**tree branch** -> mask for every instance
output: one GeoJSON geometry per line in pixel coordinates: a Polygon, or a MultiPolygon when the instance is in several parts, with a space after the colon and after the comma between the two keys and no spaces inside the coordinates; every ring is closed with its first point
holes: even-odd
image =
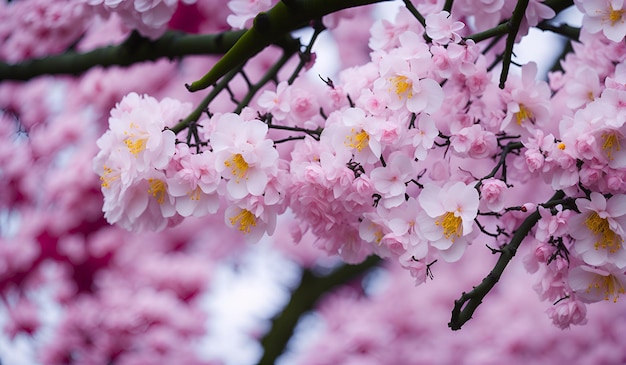
{"type": "Polygon", "coordinates": [[[202,90],[214,84],[224,75],[233,68],[238,66],[255,55],[278,39],[292,31],[306,25],[312,20],[319,19],[326,15],[348,8],[381,2],[389,0],[282,0],[267,12],[262,12],[255,17],[253,25],[222,58],[215,65],[209,72],[200,79],[187,85],[187,89],[191,92],[202,90]]]}
{"type": "Polygon", "coordinates": [[[502,68],[499,85],[500,89],[504,89],[510,67],[512,60],[513,49],[518,32],[525,14],[526,9],[530,0],[519,0],[514,11],[511,19],[508,24],[509,26],[509,33],[507,37],[504,53],[503,55],[502,68]]]}
{"type": "MultiPolygon", "coordinates": [[[[486,296],[499,280],[506,267],[515,255],[521,243],[541,217],[539,211],[536,210],[526,218],[515,232],[510,242],[495,252],[500,252],[500,257],[491,271],[482,281],[479,285],[469,292],[463,293],[459,299],[455,301],[451,316],[451,320],[447,325],[453,330],[459,330],[465,323],[471,319],[474,312],[482,302],[482,299],[486,296]]],[[[553,196],[546,204],[561,200],[565,195],[563,191],[557,191],[553,196]]]]}
{"type": "Polygon", "coordinates": [[[63,54],[28,60],[14,64],[0,63],[0,81],[9,80],[18,80],[25,81],[43,75],[72,75],[77,76],[96,66],[106,67],[115,66],[128,66],[139,62],[152,61],[162,58],[176,59],[184,56],[193,55],[223,54],[228,51],[244,33],[244,30],[205,35],[191,35],[179,32],[169,31],[158,39],[153,41],[134,32],[120,45],[103,47],[85,53],[67,52],[63,54]]]}
{"type": "Polygon", "coordinates": [[[273,319],[271,330],[262,338],[261,343],[264,349],[264,353],[259,364],[274,364],[276,359],[282,354],[289,340],[292,336],[295,326],[302,315],[306,312],[312,309],[320,298],[331,290],[345,284],[363,274],[380,263],[381,259],[376,256],[370,256],[363,262],[357,265],[344,265],[336,269],[331,273],[325,276],[320,277],[308,270],[304,270],[300,285],[293,292],[290,300],[281,313],[273,319]]]}

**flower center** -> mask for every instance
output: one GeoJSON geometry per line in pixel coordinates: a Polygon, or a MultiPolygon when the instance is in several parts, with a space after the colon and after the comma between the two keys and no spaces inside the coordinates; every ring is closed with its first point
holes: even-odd
{"type": "Polygon", "coordinates": [[[231,169],[232,175],[236,177],[237,181],[244,177],[249,167],[248,163],[245,160],[241,154],[234,154],[232,157],[224,162],[225,166],[231,169]]]}
{"type": "Polygon", "coordinates": [[[130,137],[126,139],[125,138],[124,142],[129,150],[131,154],[132,154],[136,157],[139,153],[145,150],[146,144],[146,139],[142,139],[131,137],[130,137]]]}
{"type": "Polygon", "coordinates": [[[608,19],[611,23],[611,26],[614,26],[617,22],[622,20],[622,16],[624,12],[624,10],[614,10],[611,8],[608,15],[608,19]]]}
{"type": "Polygon", "coordinates": [[[250,233],[252,227],[256,227],[256,217],[251,212],[246,209],[242,209],[239,214],[233,217],[229,218],[230,223],[234,226],[238,226],[237,229],[245,233],[250,233]]]}
{"type": "Polygon", "coordinates": [[[518,125],[521,125],[523,121],[527,120],[534,124],[534,116],[532,112],[526,107],[522,104],[520,104],[519,107],[519,111],[515,114],[516,120],[518,125]]]}
{"type": "Polygon", "coordinates": [[[462,221],[461,217],[455,216],[453,212],[447,212],[438,218],[435,222],[436,226],[441,226],[443,229],[444,236],[454,242],[455,238],[454,235],[457,237],[461,237],[462,233],[462,221]]]}
{"type": "Polygon", "coordinates": [[[396,76],[389,79],[395,89],[395,92],[400,100],[404,95],[408,99],[412,98],[413,94],[412,89],[413,83],[405,76],[396,76]]]}
{"type": "Polygon", "coordinates": [[[357,149],[360,153],[369,143],[369,135],[363,130],[357,133],[354,128],[350,131],[354,134],[348,136],[346,139],[345,145],[348,147],[357,149]]]}
{"type": "Polygon", "coordinates": [[[384,236],[384,235],[381,229],[379,229],[374,232],[375,242],[379,245],[380,245],[384,236]]]}
{"type": "Polygon", "coordinates": [[[146,148],[146,144],[147,140],[146,138],[139,138],[135,132],[135,131],[139,129],[138,125],[134,123],[130,123],[129,128],[130,132],[124,130],[124,134],[128,136],[124,141],[125,144],[129,150],[135,157],[146,148]]]}
{"type": "Polygon", "coordinates": [[[202,191],[200,187],[201,186],[196,186],[196,188],[188,192],[187,194],[192,201],[198,201],[201,199],[202,195],[202,191]]]}
{"type": "Polygon", "coordinates": [[[163,204],[165,198],[166,190],[166,186],[165,182],[159,179],[155,179],[151,178],[148,181],[150,185],[148,192],[150,194],[155,198],[159,204],[163,204]]]}
{"type": "Polygon", "coordinates": [[[594,245],[595,250],[603,249],[607,250],[611,253],[615,253],[621,248],[621,244],[623,241],[620,236],[610,229],[609,222],[605,219],[601,218],[596,212],[592,212],[586,220],[585,223],[589,230],[595,234],[598,239],[594,245]]]}
{"type": "Polygon", "coordinates": [[[604,295],[604,300],[609,300],[609,297],[612,297],[615,304],[618,300],[619,296],[625,294],[625,290],[624,286],[620,283],[614,275],[610,274],[607,276],[597,275],[594,279],[589,285],[586,291],[588,294],[593,290],[602,292],[604,295]]]}
{"type": "Polygon", "coordinates": [[[614,160],[613,153],[621,150],[620,141],[620,137],[616,131],[606,132],[602,133],[601,138],[603,142],[602,146],[602,150],[606,153],[608,160],[614,160]]]}

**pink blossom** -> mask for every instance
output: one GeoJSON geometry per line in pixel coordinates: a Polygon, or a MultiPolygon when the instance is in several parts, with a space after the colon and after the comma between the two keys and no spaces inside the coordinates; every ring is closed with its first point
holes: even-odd
{"type": "Polygon", "coordinates": [[[413,135],[411,145],[415,147],[414,158],[418,160],[425,160],[428,152],[433,146],[436,138],[439,134],[439,130],[436,128],[433,118],[426,114],[421,114],[418,119],[415,128],[409,129],[409,135],[413,135]]]}
{"type": "Polygon", "coordinates": [[[272,114],[277,120],[283,120],[291,110],[291,88],[287,82],[282,82],[277,85],[276,91],[265,90],[260,96],[257,101],[258,104],[261,109],[272,114]]]}
{"type": "Polygon", "coordinates": [[[381,139],[383,135],[381,128],[382,121],[381,118],[367,115],[363,109],[357,108],[351,108],[335,112],[330,115],[325,128],[321,136],[321,144],[329,143],[333,149],[353,153],[357,162],[362,162],[373,163],[379,160],[382,153],[381,139]]]}
{"type": "Polygon", "coordinates": [[[599,97],[601,92],[601,85],[597,71],[590,67],[583,67],[578,69],[575,76],[571,82],[565,84],[564,89],[568,95],[567,106],[571,108],[578,108],[585,105],[599,97]]]}
{"type": "Polygon", "coordinates": [[[465,25],[459,21],[453,21],[450,17],[450,13],[446,11],[442,11],[438,14],[432,13],[426,16],[426,33],[433,41],[443,45],[450,43],[457,43],[461,40],[461,36],[457,32],[464,28],[465,25]]]}
{"type": "Polygon", "coordinates": [[[469,127],[464,128],[451,136],[450,141],[455,152],[462,156],[467,156],[478,159],[487,157],[493,154],[497,147],[497,143],[496,136],[492,133],[484,130],[480,125],[475,124],[469,127]]]}
{"type": "Polygon", "coordinates": [[[182,145],[186,147],[177,147],[181,156],[174,156],[178,163],[172,169],[168,169],[167,179],[168,193],[176,199],[176,209],[177,213],[184,217],[193,216],[204,216],[210,213],[216,213],[219,207],[219,197],[216,192],[221,182],[221,177],[215,168],[215,158],[214,154],[208,151],[198,154],[190,154],[186,145],[182,145]]]}
{"type": "Polygon", "coordinates": [[[123,173],[133,174],[147,172],[153,169],[162,169],[168,164],[174,153],[175,137],[173,131],[164,128],[190,113],[191,106],[171,99],[165,99],[160,102],[148,95],[140,96],[135,93],[130,93],[121,100],[111,112],[109,120],[109,131],[99,139],[97,143],[101,150],[100,154],[105,159],[107,154],[118,154],[131,167],[123,173]]]}
{"type": "Polygon", "coordinates": [[[250,194],[256,196],[262,195],[271,176],[275,175],[277,171],[278,154],[273,145],[273,141],[266,138],[268,129],[266,124],[258,120],[252,120],[244,121],[240,115],[228,113],[214,116],[215,129],[211,139],[211,143],[215,157],[215,168],[228,181],[226,185],[227,191],[231,199],[241,199],[250,194]]]}
{"type": "Polygon", "coordinates": [[[623,245],[626,234],[625,230],[626,224],[626,195],[620,194],[607,199],[599,193],[592,192],[589,200],[583,198],[575,200],[580,214],[575,215],[570,218],[570,235],[576,239],[574,246],[575,250],[587,264],[596,266],[611,263],[616,265],[620,268],[626,267],[626,249],[623,245]]]}
{"type": "Polygon", "coordinates": [[[579,300],[566,299],[560,301],[552,307],[550,307],[547,311],[548,316],[552,319],[554,325],[562,329],[570,328],[571,325],[583,325],[587,323],[587,317],[586,319],[587,312],[586,305],[579,300]]]}
{"type": "Polygon", "coordinates": [[[405,201],[406,185],[415,173],[412,163],[412,158],[401,152],[394,152],[388,157],[386,167],[376,167],[370,174],[370,178],[374,187],[382,196],[382,203],[386,208],[397,207],[405,201]]]}
{"type": "Polygon", "coordinates": [[[266,232],[271,235],[274,231],[276,223],[276,215],[268,211],[259,216],[255,214],[254,210],[250,207],[242,207],[231,205],[226,209],[225,216],[225,221],[226,225],[231,227],[243,234],[247,242],[252,243],[258,242],[266,232]]]}
{"type": "Polygon", "coordinates": [[[510,88],[510,96],[507,94],[507,114],[501,125],[501,130],[514,135],[522,135],[523,137],[535,134],[537,130],[542,129],[545,124],[548,123],[550,115],[549,99],[550,91],[548,85],[542,81],[536,81],[537,68],[536,64],[531,62],[523,66],[521,79],[516,82],[510,77],[507,83],[507,88],[510,88]]]}
{"type": "Polygon", "coordinates": [[[373,83],[373,94],[384,96],[391,110],[398,110],[405,107],[412,113],[434,113],[441,105],[443,101],[443,91],[440,85],[433,79],[427,77],[427,67],[431,66],[430,53],[418,46],[422,43],[411,42],[417,35],[407,32],[401,39],[407,41],[407,46],[398,50],[395,54],[384,57],[380,64],[380,78],[373,83]],[[412,37],[407,36],[412,34],[412,37]]]}
{"type": "Polygon", "coordinates": [[[541,242],[547,242],[551,236],[556,237],[561,237],[565,235],[569,227],[568,224],[570,218],[574,213],[570,210],[563,210],[563,206],[556,206],[556,214],[552,214],[552,210],[541,207],[537,207],[541,217],[538,223],[535,237],[541,242]]]}
{"type": "Polygon", "coordinates": [[[490,211],[497,212],[501,211],[504,207],[505,203],[504,195],[505,191],[508,187],[501,179],[490,178],[482,181],[480,188],[480,192],[481,200],[485,202],[487,207],[490,211]]]}
{"type": "Polygon", "coordinates": [[[592,0],[590,1],[576,1],[575,3],[580,10],[584,12],[583,23],[583,27],[591,33],[601,32],[609,39],[614,42],[620,42],[626,35],[626,23],[622,15],[626,10],[624,7],[624,1],[620,0],[592,0]]]}
{"type": "Polygon", "coordinates": [[[583,265],[574,268],[569,271],[569,283],[571,287],[576,293],[577,297],[583,302],[587,303],[591,303],[610,299],[616,303],[621,295],[625,295],[626,276],[623,271],[619,271],[610,266],[601,268],[595,268],[583,265]]]}
{"type": "Polygon", "coordinates": [[[477,215],[479,200],[478,193],[474,187],[460,182],[450,182],[442,187],[432,184],[425,185],[419,196],[419,202],[425,213],[420,216],[420,231],[425,239],[429,241],[430,245],[437,249],[444,260],[451,262],[457,261],[463,254],[468,243],[467,238],[473,232],[474,219],[477,215]]]}

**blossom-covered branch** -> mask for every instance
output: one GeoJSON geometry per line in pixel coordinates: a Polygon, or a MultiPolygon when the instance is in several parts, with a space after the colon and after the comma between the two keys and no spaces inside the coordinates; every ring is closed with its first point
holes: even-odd
{"type": "MultiPolygon", "coordinates": [[[[500,257],[494,267],[479,285],[475,286],[470,292],[463,293],[459,299],[455,301],[451,319],[448,325],[452,330],[459,330],[465,323],[471,319],[474,312],[482,302],[483,298],[487,295],[500,279],[507,266],[516,254],[519,247],[522,242],[528,235],[530,231],[537,223],[541,217],[538,210],[529,215],[517,229],[514,234],[509,243],[493,251],[500,253],[500,257]]],[[[546,204],[561,200],[565,195],[563,191],[558,191],[546,204]]]]}

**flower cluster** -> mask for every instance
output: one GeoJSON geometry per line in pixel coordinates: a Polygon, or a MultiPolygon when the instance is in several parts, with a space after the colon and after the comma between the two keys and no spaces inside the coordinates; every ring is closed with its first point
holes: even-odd
{"type": "MultiPolygon", "coordinates": [[[[293,237],[296,242],[308,231],[317,238],[315,245],[331,255],[340,255],[345,262],[358,263],[373,253],[396,261],[421,283],[429,276],[430,266],[437,260],[459,262],[471,244],[480,240],[495,248],[505,246],[531,209],[542,215],[534,232],[536,251],[527,261],[528,271],[538,272],[542,282],[536,286],[540,298],[558,303],[549,313],[559,327],[585,323],[585,304],[600,299],[618,299],[624,291],[626,261],[623,198],[626,156],[621,149],[625,118],[619,106],[625,100],[621,65],[598,75],[592,67],[582,68],[575,77],[567,73],[553,75],[550,83],[538,80],[536,63],[527,63],[500,88],[487,66],[489,56],[474,41],[462,37],[469,28],[446,11],[428,13],[424,25],[407,21],[405,9],[400,11],[394,24],[381,21],[372,28],[371,62],[341,71],[338,82],[326,79],[326,86],[315,92],[310,80],[277,84],[276,88],[264,90],[241,114],[215,114],[191,127],[186,143],[175,144],[175,135],[162,122],[147,128],[145,107],[125,100],[112,111],[110,131],[101,138],[96,167],[102,177],[107,219],[130,229],[161,229],[183,217],[213,214],[225,203],[225,223],[253,241],[276,229],[276,216],[288,208],[298,221],[293,237]],[[278,130],[305,132],[303,139],[287,137],[292,149],[281,149],[268,138],[269,132],[278,141],[278,130]],[[543,203],[548,192],[566,190],[567,200],[543,203]],[[552,103],[564,96],[570,109],[557,109],[552,103]],[[571,76],[578,84],[565,82],[571,76]]],[[[527,10],[527,25],[554,14],[541,3],[533,3],[527,10]]],[[[241,9],[272,4],[230,2],[231,9],[241,9]]],[[[622,60],[623,49],[614,49],[606,65],[622,60]]],[[[138,100],[135,94],[125,98],[138,100]]]]}
{"type": "Polygon", "coordinates": [[[527,363],[530,357],[540,362],[623,363],[625,358],[622,316],[626,286],[626,51],[623,1],[458,0],[405,2],[394,17],[377,20],[378,8],[352,6],[379,1],[334,0],[333,5],[347,9],[310,20],[310,7],[325,1],[228,0],[94,0],[64,1],[22,0],[0,2],[1,75],[0,95],[0,300],[6,308],[4,330],[12,338],[31,334],[43,363],[213,363],[210,355],[196,353],[195,341],[213,328],[204,324],[203,302],[215,269],[240,269],[249,251],[276,249],[298,261],[304,270],[302,284],[294,293],[348,283],[336,275],[368,269],[377,260],[379,269],[343,286],[315,309],[329,332],[302,352],[301,363],[527,363]],[[214,70],[221,75],[207,92],[189,93],[182,85],[205,73],[215,59],[188,55],[221,49],[262,11],[274,11],[269,26],[254,29],[234,46],[233,59],[251,50],[240,46],[251,40],[271,42],[291,15],[304,27],[314,27],[310,43],[287,34],[252,58],[220,63],[214,70]],[[575,38],[556,71],[544,76],[535,62],[519,63],[517,44],[534,27],[575,38]],[[337,71],[307,71],[327,54],[315,42],[322,31],[338,44],[337,71]],[[551,18],[566,5],[582,13],[581,29],[556,24],[551,18]],[[444,328],[454,304],[450,328],[458,329],[469,316],[488,325],[465,327],[469,334],[454,337],[444,328]],[[39,303],[39,294],[49,295],[61,314],[53,324],[46,323],[45,307],[39,303]],[[174,45],[178,55],[143,64],[144,50],[168,53],[174,45]],[[502,326],[502,318],[513,318],[495,339],[497,347],[476,346],[476,341],[494,342],[492,324],[502,326]],[[428,351],[414,351],[425,333],[436,340],[428,351]],[[72,77],[38,77],[41,71],[72,73],[72,77]],[[479,311],[472,312],[494,282],[499,281],[479,311]],[[120,68],[93,55],[118,56],[120,68]],[[543,322],[527,320],[539,311],[548,314],[543,322]],[[39,341],[43,329],[53,329],[55,336],[39,341]],[[588,346],[588,334],[603,340],[588,346]],[[341,267],[316,270],[327,262],[341,267]],[[37,77],[24,83],[4,80],[37,77]],[[66,71],[68,60],[80,66],[66,71]],[[419,315],[423,305],[432,316],[419,315]],[[60,57],[38,58],[68,51],[60,57]],[[451,342],[459,351],[447,351],[451,342]]]}
{"type": "Polygon", "coordinates": [[[271,140],[266,139],[267,126],[259,121],[252,120],[244,121],[240,115],[230,113],[217,115],[205,122],[205,127],[212,130],[209,144],[198,145],[194,152],[186,143],[177,143],[175,135],[170,128],[190,112],[190,106],[171,99],[157,100],[151,97],[131,93],[124,97],[111,112],[108,131],[97,141],[100,151],[94,162],[94,168],[99,173],[105,200],[103,210],[108,221],[130,230],[161,230],[168,226],[179,224],[181,218],[192,216],[203,216],[216,213],[220,206],[220,193],[230,203],[226,213],[226,223],[247,234],[255,242],[266,232],[272,233],[283,196],[277,163],[278,155],[271,140]]]}

